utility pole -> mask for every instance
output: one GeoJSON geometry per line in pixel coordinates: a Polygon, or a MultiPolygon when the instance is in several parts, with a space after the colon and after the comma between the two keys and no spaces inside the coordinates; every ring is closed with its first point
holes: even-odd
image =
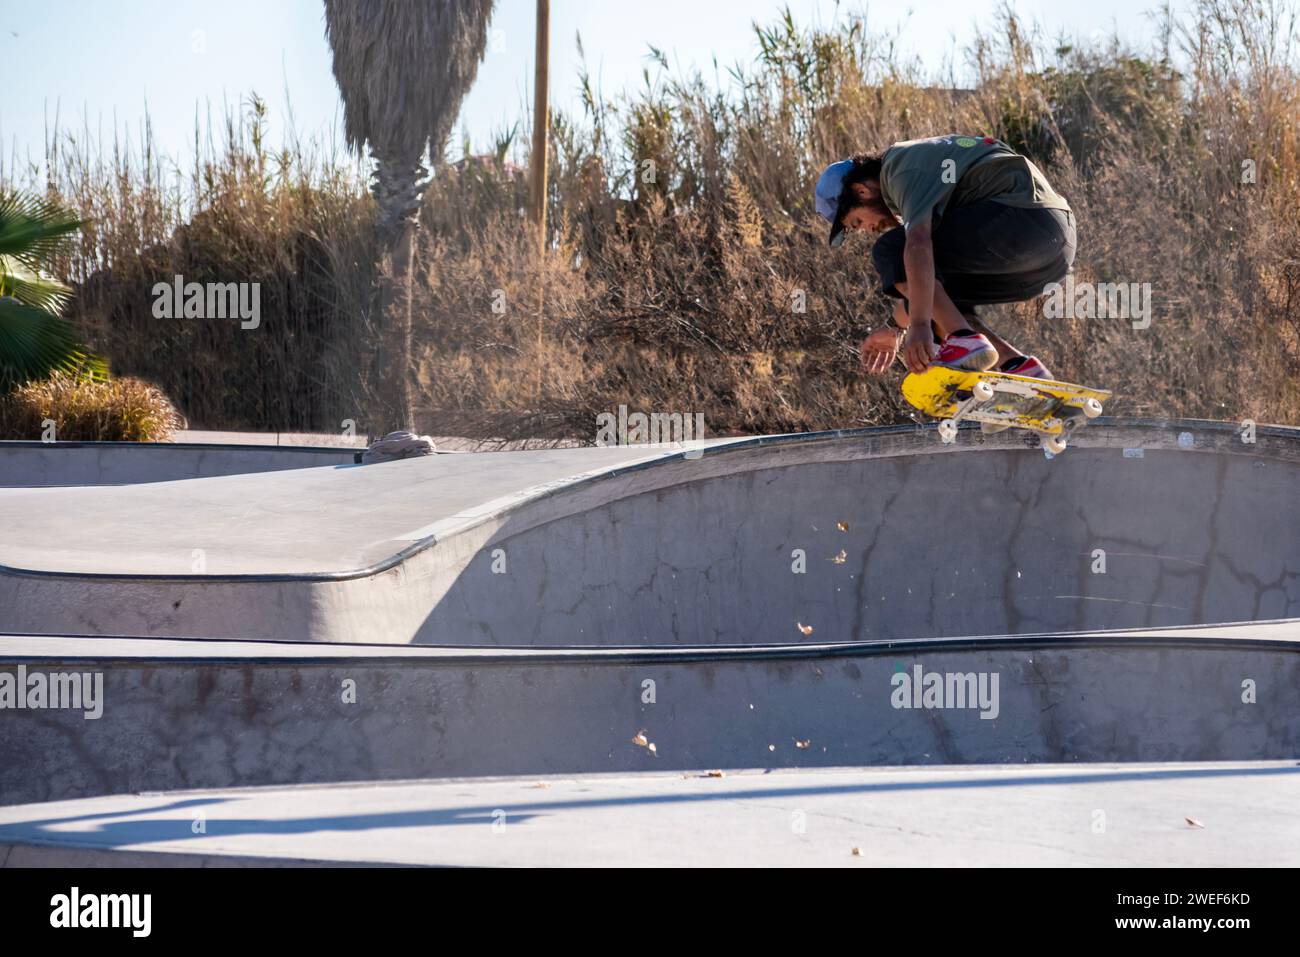
{"type": "Polygon", "coordinates": [[[539,252],[545,248],[547,168],[549,121],[548,97],[549,75],[549,0],[537,0],[535,59],[535,92],[531,162],[531,202],[539,252]]]}
{"type": "Polygon", "coordinates": [[[536,380],[536,397],[540,401],[542,390],[542,367],[545,288],[546,211],[549,116],[548,100],[549,84],[549,0],[537,0],[535,52],[535,91],[531,161],[531,181],[530,186],[532,214],[536,235],[538,282],[536,380]]]}

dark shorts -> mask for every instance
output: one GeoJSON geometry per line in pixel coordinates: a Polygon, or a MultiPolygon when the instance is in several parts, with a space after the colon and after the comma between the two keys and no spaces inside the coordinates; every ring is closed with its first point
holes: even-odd
{"type": "MultiPolygon", "coordinates": [[[[936,276],[951,299],[963,312],[976,305],[1027,301],[1043,294],[1045,285],[1062,280],[1073,264],[1077,240],[1073,214],[1065,210],[1013,207],[990,201],[982,201],[947,211],[932,232],[936,276]]],[[[872,249],[872,259],[886,294],[903,299],[894,284],[906,280],[904,261],[905,230],[901,225],[881,235],[872,249]]]]}

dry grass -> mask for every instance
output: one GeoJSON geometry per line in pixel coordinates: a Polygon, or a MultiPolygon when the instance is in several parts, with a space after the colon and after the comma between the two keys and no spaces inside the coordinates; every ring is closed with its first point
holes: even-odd
{"type": "Polygon", "coordinates": [[[103,383],[59,373],[49,380],[26,384],[0,398],[0,437],[7,439],[75,441],[113,441],[158,442],[168,440],[172,432],[184,427],[184,420],[160,390],[136,379],[120,378],[103,383]]]}
{"type": "MultiPolygon", "coordinates": [[[[1122,47],[1068,48],[1045,44],[1010,17],[976,45],[974,89],[954,91],[895,58],[888,40],[853,18],[825,31],[804,31],[788,19],[758,30],[756,64],[733,77],[730,97],[702,77],[664,74],[641,91],[609,101],[590,95],[584,117],[556,116],[544,315],[536,313],[538,267],[524,232],[525,172],[499,157],[443,167],[425,197],[416,263],[417,370],[423,433],[592,439],[595,414],[625,405],[645,411],[704,412],[710,433],[780,431],[888,423],[907,416],[895,380],[866,380],[857,369],[856,339],[887,315],[862,238],[832,252],[810,203],[811,185],[826,160],[903,139],[957,130],[995,135],[1033,156],[1077,211],[1080,237],[1078,280],[1151,283],[1155,310],[1150,328],[1138,330],[1125,321],[1044,319],[1038,303],[990,308],[986,320],[1027,350],[1041,354],[1059,377],[1114,388],[1112,411],[1300,423],[1300,96],[1294,26],[1272,0],[1246,7],[1205,0],[1190,22],[1167,25],[1167,50],[1143,55],[1122,47]],[[1255,164],[1256,182],[1242,182],[1245,161],[1255,164]]],[[[53,190],[95,222],[67,270],[81,290],[72,313],[117,371],[157,382],[198,427],[331,431],[360,414],[373,335],[369,235],[374,209],[361,173],[328,150],[267,151],[257,104],[191,171],[169,175],[155,158],[62,146],[49,157],[53,190]],[[152,319],[149,287],[178,273],[191,280],[262,281],[263,328],[255,334],[228,323],[152,319]]]]}

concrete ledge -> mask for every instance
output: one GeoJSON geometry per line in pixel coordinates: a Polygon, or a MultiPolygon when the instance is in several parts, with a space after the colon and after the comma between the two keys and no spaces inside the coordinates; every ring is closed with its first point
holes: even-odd
{"type": "Polygon", "coordinates": [[[0,710],[0,803],[22,803],[126,792],[444,777],[871,765],[1206,761],[1284,759],[1300,756],[1300,647],[1290,623],[1277,623],[1274,639],[1221,626],[1188,636],[1146,634],[927,642],[912,648],[905,642],[822,650],[628,649],[578,653],[434,649],[358,658],[315,656],[315,649],[298,645],[295,657],[242,659],[221,648],[209,661],[196,658],[201,642],[184,642],[177,656],[122,657],[108,640],[101,660],[85,657],[96,639],[84,639],[77,657],[33,656],[20,640],[40,648],[54,639],[8,639],[0,670],[30,683],[32,673],[85,675],[98,684],[101,715],[87,719],[87,708],[0,710]],[[925,699],[898,690],[899,675],[972,675],[985,695],[925,707],[925,699]]]}
{"type": "Polygon", "coordinates": [[[351,464],[359,461],[360,450],[337,447],[254,445],[229,445],[196,443],[59,442],[0,441],[0,488],[43,488],[69,486],[117,486],[351,464]]]}

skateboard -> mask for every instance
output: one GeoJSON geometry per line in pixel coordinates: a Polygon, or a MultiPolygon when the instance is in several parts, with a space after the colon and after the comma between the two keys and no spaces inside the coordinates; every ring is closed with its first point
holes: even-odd
{"type": "Polygon", "coordinates": [[[1040,435],[1042,448],[1052,456],[1064,451],[1070,432],[1102,413],[1104,404],[1112,392],[1057,381],[1026,377],[992,371],[976,372],[931,365],[923,373],[906,375],[900,390],[909,403],[927,414],[942,419],[938,432],[943,443],[953,443],[961,421],[976,421],[1029,430],[1040,435]]]}

